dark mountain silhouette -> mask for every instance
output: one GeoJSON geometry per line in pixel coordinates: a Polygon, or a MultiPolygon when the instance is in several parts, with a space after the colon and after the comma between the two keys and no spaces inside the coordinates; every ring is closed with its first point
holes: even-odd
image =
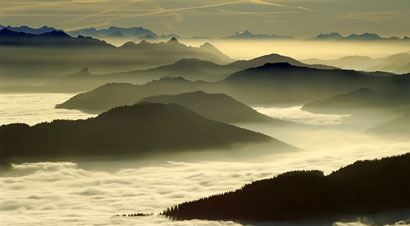
{"type": "Polygon", "coordinates": [[[248,39],[290,39],[293,37],[289,36],[284,36],[269,34],[255,34],[246,30],[242,32],[235,32],[233,35],[222,38],[225,39],[241,39],[239,40],[248,39]]]}
{"type": "Polygon", "coordinates": [[[102,112],[108,110],[117,106],[130,105],[143,98],[150,96],[165,94],[178,94],[186,92],[191,92],[201,90],[201,87],[207,86],[208,83],[199,81],[193,82],[180,77],[165,77],[158,80],[154,80],[143,85],[135,85],[127,83],[108,83],[89,92],[79,94],[71,98],[65,102],[56,106],[57,108],[78,109],[88,112],[102,112]]]}
{"type": "Polygon", "coordinates": [[[181,43],[174,37],[166,42],[154,43],[143,41],[137,44],[133,42],[127,42],[119,48],[125,51],[139,51],[146,54],[151,55],[155,55],[160,58],[165,54],[172,54],[176,56],[185,56],[183,57],[174,57],[174,61],[183,58],[195,58],[201,60],[206,60],[218,63],[227,63],[233,60],[219,51],[220,50],[209,51],[209,49],[203,51],[204,48],[198,47],[198,48],[185,45],[181,43]]]}
{"type": "Polygon", "coordinates": [[[359,34],[352,34],[347,37],[343,38],[346,40],[359,40],[368,41],[375,40],[379,40],[383,39],[383,38],[376,34],[369,33],[365,32],[367,33],[359,34]]]}
{"type": "Polygon", "coordinates": [[[145,41],[137,44],[132,42],[127,43],[120,47],[116,47],[94,38],[80,36],[76,38],[72,37],[61,31],[55,31],[38,35],[15,32],[6,29],[0,30],[0,65],[2,69],[0,72],[0,77],[12,80],[19,80],[19,84],[23,81],[33,79],[38,83],[59,78],[85,67],[89,67],[97,74],[107,74],[119,71],[131,71],[139,70],[172,64],[181,59],[190,58],[195,58],[201,60],[214,62],[219,64],[231,62],[233,60],[216,50],[212,51],[208,48],[194,47],[187,46],[177,41],[171,42],[150,43],[145,41]],[[24,67],[21,66],[24,61],[24,67]]]}
{"type": "Polygon", "coordinates": [[[401,40],[401,38],[395,36],[387,37],[381,37],[380,35],[372,33],[366,32],[365,33],[359,34],[351,34],[347,36],[344,36],[338,33],[328,33],[320,34],[313,38],[313,39],[320,40],[336,40],[355,41],[397,41],[406,40],[404,36],[401,40]]]}
{"type": "Polygon", "coordinates": [[[244,69],[259,67],[269,63],[269,64],[282,63],[287,63],[291,65],[298,66],[315,68],[322,69],[336,69],[333,67],[322,65],[311,65],[305,64],[301,62],[290,57],[285,56],[277,54],[270,54],[268,55],[261,56],[250,60],[239,60],[231,63],[227,65],[228,67],[234,69],[235,71],[246,70],[244,69]]]}
{"type": "Polygon", "coordinates": [[[313,100],[322,99],[326,97],[351,91],[363,87],[367,87],[376,89],[384,85],[388,86],[391,76],[375,76],[376,74],[337,69],[329,70],[324,70],[313,68],[293,66],[287,63],[279,63],[275,64],[266,64],[260,67],[250,68],[233,74],[219,84],[224,86],[226,93],[243,102],[250,104],[258,105],[292,103],[296,104],[305,103],[313,100]],[[246,95],[242,90],[252,90],[251,95],[246,95]]]}
{"type": "Polygon", "coordinates": [[[38,34],[32,34],[21,32],[16,32],[5,28],[0,31],[0,46],[12,46],[23,47],[21,46],[30,47],[56,47],[60,48],[73,47],[112,47],[112,46],[100,40],[81,36],[76,38],[74,38],[62,31],[52,30],[54,31],[38,34]]]}
{"type": "Polygon", "coordinates": [[[407,194],[410,187],[410,181],[403,178],[410,177],[410,154],[405,155],[369,161],[359,161],[338,170],[326,176],[320,171],[298,171],[281,174],[271,179],[260,180],[247,185],[238,190],[208,197],[195,201],[183,203],[168,209],[163,213],[168,217],[178,220],[197,219],[216,220],[253,221],[281,221],[315,219],[328,219],[332,221],[347,215],[359,216],[367,214],[380,213],[386,211],[402,210],[410,208],[410,199],[407,194]]]}
{"type": "MultiPolygon", "coordinates": [[[[383,90],[398,94],[403,93],[410,88],[410,76],[400,76],[384,73],[369,73],[337,69],[331,70],[324,70],[312,68],[294,66],[287,63],[278,63],[276,64],[266,64],[262,66],[248,69],[234,73],[227,78],[221,81],[212,83],[200,81],[194,82],[180,78],[175,79],[167,78],[143,85],[125,85],[132,88],[128,92],[124,92],[122,88],[109,85],[108,87],[103,86],[92,91],[77,95],[59,106],[63,108],[89,110],[103,111],[113,107],[125,104],[131,104],[142,98],[154,95],[171,94],[177,94],[199,90],[213,93],[217,92],[226,94],[245,104],[254,105],[297,104],[301,104],[353,91],[363,87],[367,87],[376,91],[383,90]]],[[[393,95],[401,101],[405,100],[399,95],[393,95]]]]}
{"type": "MultiPolygon", "coordinates": [[[[192,58],[188,59],[182,59],[172,64],[142,70],[138,70],[127,72],[118,73],[102,74],[91,76],[78,76],[82,78],[81,83],[75,84],[75,80],[68,80],[64,78],[57,87],[55,83],[50,84],[49,88],[58,87],[60,90],[77,91],[81,91],[97,87],[109,82],[134,83],[139,83],[139,84],[163,77],[178,77],[182,76],[190,80],[218,81],[226,78],[231,74],[248,68],[261,66],[267,63],[288,62],[294,65],[326,69],[330,69],[330,67],[318,65],[307,65],[300,62],[289,57],[283,56],[276,54],[272,54],[245,61],[242,60],[227,64],[219,64],[209,61],[192,58]]],[[[210,44],[203,44],[212,49],[208,50],[218,55],[218,51],[210,44]]],[[[129,43],[130,47],[136,44],[129,43]]],[[[71,74],[69,77],[72,78],[71,74]]]]}
{"type": "Polygon", "coordinates": [[[123,28],[114,26],[104,29],[88,28],[77,30],[69,31],[69,35],[70,34],[74,36],[86,36],[98,38],[105,38],[109,37],[116,38],[130,38],[145,39],[149,36],[155,39],[159,36],[158,35],[152,31],[143,27],[137,27],[123,28]]]}
{"type": "Polygon", "coordinates": [[[4,28],[10,30],[10,31],[27,33],[28,34],[39,34],[48,33],[53,31],[57,31],[58,30],[52,27],[44,26],[37,28],[33,28],[25,25],[16,27],[9,26],[5,26],[5,27],[0,25],[0,30],[4,28]]]}
{"type": "MultiPolygon", "coordinates": [[[[241,60],[226,64],[217,64],[213,62],[193,58],[187,59],[182,59],[172,64],[149,69],[122,73],[117,73],[110,77],[111,80],[119,77],[123,79],[122,82],[133,81],[132,78],[142,80],[146,80],[151,81],[151,80],[166,76],[175,76],[177,77],[182,76],[185,78],[193,80],[197,80],[216,81],[221,80],[227,77],[231,74],[251,67],[258,67],[268,63],[272,63],[287,62],[293,65],[298,66],[314,67],[323,68],[318,65],[306,65],[292,58],[276,54],[271,54],[248,60],[241,60]]],[[[202,46],[198,48],[216,48],[208,44],[203,44],[209,47],[202,46]]],[[[217,56],[217,49],[208,51],[214,52],[217,56]]],[[[323,66],[324,70],[331,67],[323,66]]]]}
{"type": "Polygon", "coordinates": [[[182,76],[185,78],[193,80],[200,80],[215,81],[220,80],[228,76],[232,71],[231,69],[219,64],[209,61],[192,58],[188,59],[182,59],[172,64],[168,65],[161,66],[149,69],[141,70],[119,73],[97,77],[95,78],[105,78],[105,81],[137,82],[146,82],[166,76],[171,77],[178,77],[182,76]]]}
{"type": "Polygon", "coordinates": [[[235,100],[230,96],[223,94],[209,94],[202,91],[196,91],[194,92],[186,93],[175,95],[163,95],[148,97],[143,99],[139,102],[161,103],[166,104],[173,103],[187,108],[209,119],[228,123],[243,122],[264,122],[273,121],[273,119],[256,111],[250,107],[242,103],[235,100]]]}
{"type": "Polygon", "coordinates": [[[328,33],[320,34],[315,37],[315,39],[322,40],[338,40],[343,38],[343,36],[341,34],[337,33],[333,32],[335,33],[328,33]]]}
{"type": "Polygon", "coordinates": [[[175,104],[143,103],[131,106],[118,107],[103,113],[94,118],[73,121],[61,120],[29,126],[24,124],[13,124],[0,126],[0,155],[2,159],[17,157],[40,157],[44,156],[57,157],[74,157],[90,155],[106,155],[118,157],[129,155],[151,154],[172,151],[181,152],[191,150],[221,148],[239,144],[267,142],[272,142],[279,148],[291,148],[285,144],[265,135],[219,122],[207,119],[185,108],[175,104]]]}

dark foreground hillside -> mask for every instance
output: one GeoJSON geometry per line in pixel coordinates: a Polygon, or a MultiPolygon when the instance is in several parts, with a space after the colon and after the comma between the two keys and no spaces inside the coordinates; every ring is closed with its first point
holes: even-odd
{"type": "Polygon", "coordinates": [[[262,180],[251,183],[238,190],[190,202],[184,203],[168,209],[163,213],[169,217],[177,220],[192,219],[256,221],[275,221],[302,220],[310,218],[327,218],[334,219],[341,215],[354,215],[380,213],[392,210],[402,210],[410,208],[410,153],[405,155],[369,161],[359,161],[332,173],[326,176],[320,171],[300,171],[284,173],[271,179],[262,180]]]}
{"type": "Polygon", "coordinates": [[[44,156],[57,157],[73,157],[92,155],[102,156],[106,155],[120,157],[127,155],[138,155],[152,153],[162,153],[168,151],[182,151],[203,149],[222,148],[238,144],[244,144],[254,142],[273,142],[279,148],[289,148],[291,147],[266,135],[207,119],[187,109],[175,104],[161,104],[144,103],[125,107],[118,107],[101,114],[95,118],[74,121],[58,120],[48,123],[42,123],[31,127],[25,124],[11,124],[0,127],[0,159],[15,157],[40,157],[44,156]]]}

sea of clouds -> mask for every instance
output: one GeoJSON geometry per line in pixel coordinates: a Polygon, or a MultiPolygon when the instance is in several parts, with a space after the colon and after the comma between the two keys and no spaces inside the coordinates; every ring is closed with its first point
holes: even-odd
{"type": "Polygon", "coordinates": [[[349,153],[343,152],[330,153],[323,151],[311,151],[304,153],[274,154],[266,157],[258,162],[238,161],[200,161],[184,162],[160,161],[156,163],[144,164],[139,161],[93,162],[47,162],[14,164],[10,171],[2,173],[0,177],[0,217],[2,225],[236,225],[232,222],[187,221],[177,222],[170,221],[158,214],[166,208],[182,202],[239,188],[245,184],[258,179],[267,178],[289,170],[306,169],[319,169],[329,173],[344,165],[359,159],[371,159],[385,156],[391,154],[398,154],[407,152],[410,143],[404,143],[393,145],[353,149],[349,153]],[[133,213],[154,213],[154,216],[138,217],[132,217],[114,216],[133,213]]]}
{"type": "MultiPolygon", "coordinates": [[[[301,151],[288,153],[272,153],[254,159],[241,158],[228,153],[227,158],[210,158],[210,154],[198,160],[188,160],[189,155],[171,161],[163,158],[156,161],[150,160],[73,162],[45,162],[13,164],[10,171],[0,172],[0,225],[20,226],[43,225],[47,226],[70,225],[206,225],[241,225],[234,222],[186,221],[171,221],[159,214],[166,208],[185,201],[194,200],[206,196],[236,189],[255,180],[272,177],[280,173],[291,170],[318,169],[328,173],[357,160],[371,159],[410,152],[410,142],[375,139],[355,131],[342,131],[330,129],[290,131],[272,129],[269,125],[251,124],[244,124],[239,126],[265,133],[302,149],[301,151]],[[127,217],[122,214],[151,213],[155,215],[142,217],[127,217]]],[[[15,107],[8,106],[7,114],[2,107],[10,104],[4,101],[5,96],[0,96],[0,120],[8,122],[22,121],[32,124],[41,121],[49,121],[56,118],[78,118],[91,116],[75,111],[56,112],[54,105],[63,101],[71,95],[47,94],[14,96],[7,94],[16,101],[15,107]]],[[[292,117],[296,120],[323,122],[335,121],[333,116],[312,114],[307,117],[302,117],[305,113],[298,109],[274,109],[275,116],[283,115],[284,120],[292,117]]],[[[375,225],[366,221],[335,222],[334,226],[350,226],[375,225]]],[[[270,223],[260,223],[260,225],[296,225],[291,223],[270,223]]],[[[392,225],[406,225],[406,222],[390,221],[392,225]]],[[[308,225],[304,222],[298,225],[308,225]]]]}

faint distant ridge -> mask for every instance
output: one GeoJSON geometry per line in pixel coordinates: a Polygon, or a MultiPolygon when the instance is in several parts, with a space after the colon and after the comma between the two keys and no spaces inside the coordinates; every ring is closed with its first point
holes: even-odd
{"type": "Polygon", "coordinates": [[[322,172],[316,170],[287,172],[272,178],[261,180],[248,184],[237,190],[211,196],[177,205],[165,210],[163,214],[175,220],[188,220],[192,219],[211,220],[224,220],[256,222],[275,221],[311,220],[318,219],[332,222],[349,217],[356,218],[364,215],[406,210],[410,207],[410,200],[408,193],[410,186],[410,181],[405,179],[410,177],[410,153],[405,155],[373,160],[359,161],[326,175],[322,172]]]}
{"type": "Polygon", "coordinates": [[[41,34],[48,33],[53,31],[57,31],[57,29],[48,26],[44,26],[37,28],[33,28],[25,25],[16,27],[9,26],[4,26],[0,25],[0,30],[5,29],[16,32],[21,32],[29,34],[41,34]]]}
{"type": "Polygon", "coordinates": [[[409,40],[409,39],[406,35],[402,38],[394,36],[388,37],[383,37],[377,34],[373,33],[366,32],[361,34],[351,34],[347,36],[344,36],[338,33],[334,32],[330,33],[324,33],[320,34],[313,38],[315,40],[336,40],[357,41],[378,41],[387,40],[392,41],[409,40]]]}
{"type": "Polygon", "coordinates": [[[290,39],[293,37],[289,36],[285,36],[270,34],[255,34],[247,30],[246,30],[242,32],[236,32],[232,35],[225,37],[222,38],[224,39],[290,39]]]}
{"type": "Polygon", "coordinates": [[[141,26],[139,27],[133,27],[125,28],[121,27],[111,26],[111,27],[103,29],[90,28],[86,28],[82,29],[69,31],[68,33],[74,36],[80,36],[78,35],[98,38],[125,38],[148,39],[154,39],[158,38],[158,35],[152,31],[148,29],[141,26]]]}
{"type": "Polygon", "coordinates": [[[11,46],[23,46],[46,47],[44,46],[53,47],[108,47],[112,47],[112,46],[103,41],[97,39],[86,37],[80,36],[76,38],[72,37],[64,32],[63,31],[53,30],[52,31],[40,34],[32,34],[21,32],[17,32],[10,30],[7,28],[3,28],[0,32],[0,45],[11,46]]]}

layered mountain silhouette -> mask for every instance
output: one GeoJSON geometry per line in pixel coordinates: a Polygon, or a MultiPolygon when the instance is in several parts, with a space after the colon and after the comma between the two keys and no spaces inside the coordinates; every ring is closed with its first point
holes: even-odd
{"type": "Polygon", "coordinates": [[[167,94],[178,94],[186,92],[193,92],[201,89],[201,87],[207,86],[209,83],[199,81],[193,82],[180,77],[165,77],[158,80],[154,80],[143,85],[135,85],[127,83],[108,83],[89,92],[79,94],[71,98],[63,103],[56,106],[57,108],[78,109],[88,112],[103,112],[117,106],[130,105],[143,98],[156,95],[167,94]]]}
{"type": "Polygon", "coordinates": [[[399,74],[403,74],[410,73],[410,54],[406,53],[401,53],[399,54],[395,54],[387,57],[379,58],[372,58],[365,56],[348,56],[338,59],[329,60],[311,59],[303,60],[304,63],[311,64],[316,64],[327,65],[347,69],[351,69],[365,71],[382,71],[394,73],[399,74]]]}
{"type": "MultiPolygon", "coordinates": [[[[55,82],[51,84],[46,88],[53,91],[53,87],[57,87],[61,90],[74,91],[82,91],[100,86],[107,82],[138,83],[142,83],[147,82],[167,76],[168,77],[182,77],[191,80],[218,81],[224,79],[233,73],[252,67],[257,67],[269,63],[287,62],[293,65],[324,69],[334,69],[331,67],[320,65],[307,65],[292,58],[276,54],[271,54],[248,60],[241,60],[226,64],[219,64],[209,61],[192,58],[188,59],[182,59],[172,64],[142,70],[138,70],[127,72],[103,74],[83,74],[83,76],[79,76],[77,72],[73,74],[77,76],[70,75],[58,81],[58,86],[55,82]],[[78,82],[73,78],[78,78],[78,82]]],[[[216,55],[222,54],[214,47],[210,43],[206,43],[198,48],[200,49],[205,48],[216,55]]]]}
{"type": "Polygon", "coordinates": [[[409,109],[407,109],[407,111],[399,116],[391,120],[382,123],[373,127],[368,130],[367,131],[368,134],[379,135],[388,137],[408,140],[409,137],[410,139],[410,116],[409,109]]]}
{"type": "Polygon", "coordinates": [[[131,106],[118,107],[103,113],[94,118],[73,121],[61,120],[29,126],[25,124],[13,124],[0,126],[0,155],[2,159],[18,157],[78,157],[90,155],[102,156],[107,155],[121,158],[122,156],[161,153],[172,151],[179,152],[203,149],[226,148],[237,144],[272,142],[278,148],[292,148],[283,143],[265,135],[223,123],[207,119],[185,108],[175,104],[142,103],[131,106]]]}
{"type": "Polygon", "coordinates": [[[326,176],[320,171],[298,171],[281,174],[271,179],[260,180],[247,185],[238,190],[208,197],[194,201],[180,204],[164,211],[165,216],[178,220],[198,219],[211,220],[229,220],[250,222],[267,221],[287,221],[313,219],[326,219],[333,222],[347,216],[357,217],[368,214],[381,213],[389,211],[404,210],[410,208],[410,199],[407,194],[410,187],[410,181],[403,179],[410,176],[410,153],[405,155],[369,161],[359,161],[338,170],[326,176]]]}
{"type": "MultiPolygon", "coordinates": [[[[293,66],[288,63],[277,63],[275,64],[266,64],[262,66],[248,69],[234,73],[224,80],[217,82],[190,81],[182,78],[173,78],[160,79],[143,85],[119,84],[114,84],[103,86],[89,92],[77,95],[59,106],[63,108],[102,111],[106,110],[115,106],[134,103],[135,101],[148,96],[166,94],[177,94],[199,90],[213,93],[217,92],[226,94],[248,105],[302,104],[316,100],[353,91],[363,87],[367,87],[376,91],[381,90],[390,90],[391,93],[404,93],[410,86],[410,76],[400,76],[384,73],[369,73],[337,69],[329,70],[325,70],[313,68],[293,66]]],[[[400,95],[394,95],[401,101],[400,95]]]]}
{"type": "Polygon", "coordinates": [[[395,54],[388,57],[384,58],[375,59],[374,64],[368,67],[367,70],[374,71],[384,71],[396,73],[401,74],[405,74],[410,73],[410,54],[408,53],[403,53],[399,54],[395,54]]]}
{"type": "Polygon", "coordinates": [[[338,33],[334,32],[330,33],[326,33],[320,34],[313,38],[313,39],[320,40],[336,40],[357,41],[392,41],[407,40],[406,37],[401,38],[393,36],[391,37],[381,37],[380,35],[372,33],[367,32],[360,34],[351,34],[347,36],[344,36],[338,33]]]}
{"type": "Polygon", "coordinates": [[[384,104],[388,103],[388,99],[376,92],[370,89],[366,88],[361,88],[351,92],[334,96],[320,100],[311,102],[304,105],[302,109],[309,111],[327,113],[351,113],[356,110],[363,109],[370,109],[382,107],[388,107],[384,104]]]}
{"type": "Polygon", "coordinates": [[[250,107],[240,102],[225,94],[209,94],[202,91],[196,91],[194,92],[186,93],[175,95],[163,95],[148,97],[141,100],[139,102],[163,103],[164,104],[174,103],[187,108],[209,119],[228,123],[247,122],[266,122],[273,121],[273,119],[256,111],[250,107]]]}
{"type": "Polygon", "coordinates": [[[249,31],[246,30],[242,32],[236,32],[232,35],[222,38],[225,39],[234,39],[245,40],[250,39],[248,40],[257,39],[290,39],[293,37],[289,36],[285,36],[269,34],[255,34],[249,31]]]}
{"type": "Polygon", "coordinates": [[[390,74],[376,73],[367,73],[340,69],[324,70],[315,68],[301,67],[294,66],[287,63],[279,63],[275,64],[266,64],[262,66],[254,68],[250,68],[233,74],[218,84],[224,86],[226,93],[243,102],[255,105],[267,105],[287,103],[299,104],[347,92],[364,87],[378,89],[383,86],[391,88],[392,83],[395,77],[390,74]],[[246,95],[242,90],[251,90],[252,95],[246,95]]]}
{"type": "Polygon", "coordinates": [[[74,38],[62,31],[54,30],[47,32],[38,34],[34,34],[16,31],[11,30],[7,28],[3,28],[5,29],[0,30],[0,46],[16,46],[20,47],[24,46],[29,47],[56,47],[60,48],[71,47],[111,47],[111,45],[97,39],[90,38],[79,36],[81,37],[74,38]]]}
{"type": "Polygon", "coordinates": [[[13,26],[1,26],[0,24],[0,30],[5,29],[16,32],[21,32],[29,34],[39,34],[48,33],[54,31],[58,31],[55,28],[47,26],[43,26],[38,28],[33,28],[28,26],[22,25],[24,26],[11,27],[13,26]]]}
{"type": "Polygon", "coordinates": [[[159,36],[158,35],[152,31],[143,27],[133,27],[125,28],[112,26],[110,27],[105,29],[87,28],[76,30],[69,31],[69,35],[70,34],[74,36],[85,36],[99,38],[121,38],[144,39],[155,39],[159,36]]]}
{"type": "Polygon", "coordinates": [[[327,65],[339,68],[357,70],[361,70],[361,71],[365,70],[370,67],[376,65],[375,59],[365,56],[347,56],[342,58],[326,60],[318,59],[309,59],[303,60],[304,63],[311,64],[318,64],[327,65]]]}
{"type": "Polygon", "coordinates": [[[192,47],[182,44],[177,39],[166,42],[152,43],[144,41],[139,43],[129,42],[120,47],[116,47],[94,38],[79,36],[75,38],[61,31],[54,31],[37,35],[20,32],[16,32],[3,28],[0,32],[0,65],[2,69],[0,72],[0,76],[9,79],[38,79],[38,78],[51,80],[71,73],[85,67],[89,67],[97,74],[105,74],[120,71],[128,71],[155,67],[172,64],[181,59],[190,58],[214,62],[220,64],[228,63],[232,61],[229,57],[223,54],[209,43],[200,47],[192,47]],[[21,66],[24,61],[24,67],[21,66]]]}
{"type": "Polygon", "coordinates": [[[322,40],[338,40],[343,38],[343,36],[341,34],[334,32],[330,33],[326,33],[320,34],[315,37],[315,39],[322,40]]]}
{"type": "Polygon", "coordinates": [[[409,91],[397,89],[393,91],[385,91],[377,92],[368,88],[361,88],[350,92],[334,96],[320,100],[310,102],[304,105],[302,109],[313,112],[326,113],[350,113],[348,114],[368,111],[378,111],[382,110],[387,111],[393,111],[397,110],[404,109],[409,106],[408,99],[410,95],[409,91]]]}

